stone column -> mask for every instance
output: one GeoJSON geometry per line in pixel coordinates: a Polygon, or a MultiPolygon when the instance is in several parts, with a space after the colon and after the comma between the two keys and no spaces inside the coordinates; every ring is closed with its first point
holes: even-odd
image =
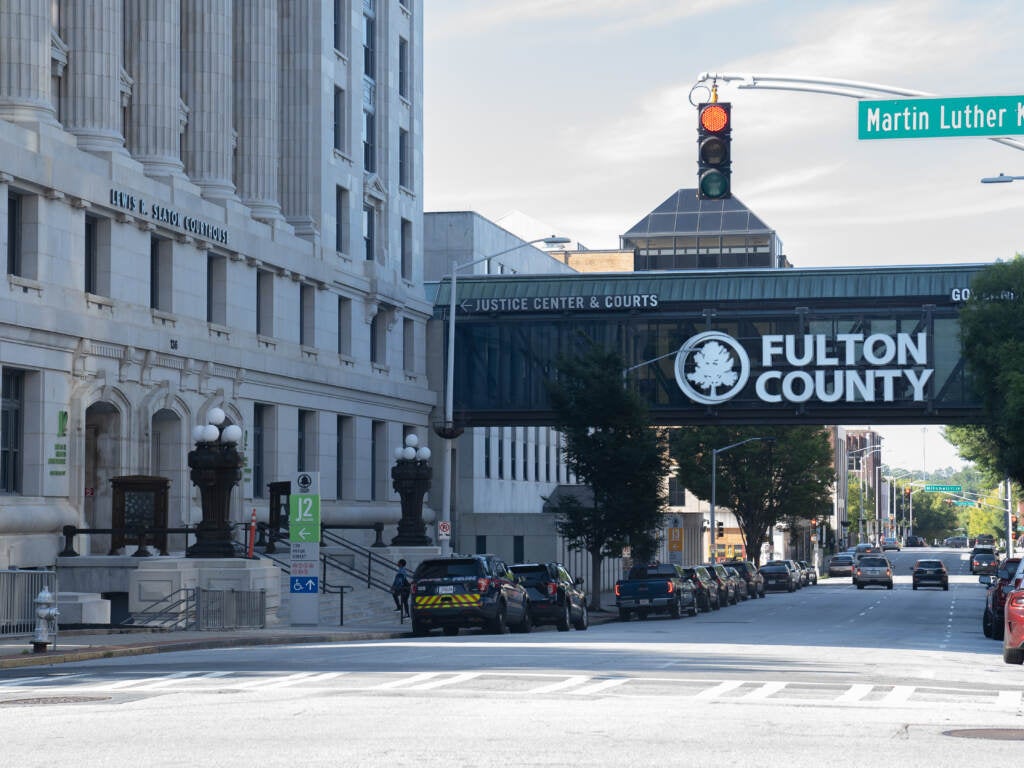
{"type": "Polygon", "coordinates": [[[141,163],[146,174],[155,178],[171,176],[183,177],[183,165],[180,158],[180,140],[183,115],[181,101],[180,0],[134,0],[125,4],[125,29],[131,44],[126,46],[126,70],[135,80],[127,132],[128,147],[133,157],[141,163]]]}
{"type": "Polygon", "coordinates": [[[67,97],[62,108],[62,121],[66,129],[77,137],[79,148],[89,151],[126,153],[121,123],[120,78],[124,37],[123,22],[123,2],[119,0],[62,0],[62,37],[68,45],[70,62],[65,75],[67,97]]]}
{"type": "Polygon", "coordinates": [[[232,179],[234,146],[232,110],[232,0],[183,0],[182,13],[183,98],[190,109],[188,127],[184,139],[184,159],[186,173],[208,199],[221,200],[234,197],[235,189],[232,179]]]}
{"type": "Polygon", "coordinates": [[[252,211],[254,218],[265,220],[280,220],[281,212],[278,185],[279,161],[279,81],[278,0],[234,0],[233,30],[234,70],[234,112],[238,141],[235,170],[235,180],[240,198],[252,211]]]}
{"type": "Polygon", "coordinates": [[[323,147],[320,119],[309,119],[310,105],[325,102],[321,94],[320,73],[318,69],[321,20],[321,4],[315,3],[300,8],[297,4],[281,15],[281,38],[289,41],[288,49],[281,54],[281,201],[285,218],[298,236],[313,240],[318,234],[320,180],[319,182],[320,153],[310,151],[311,147],[323,147]]]}
{"type": "Polygon", "coordinates": [[[0,4],[0,118],[14,122],[57,124],[51,97],[51,35],[50,4],[36,0],[3,0],[0,4]]]}

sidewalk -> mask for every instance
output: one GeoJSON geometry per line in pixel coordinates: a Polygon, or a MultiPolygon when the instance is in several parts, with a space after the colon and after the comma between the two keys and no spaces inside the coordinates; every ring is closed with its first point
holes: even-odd
{"type": "MultiPolygon", "coordinates": [[[[277,625],[263,629],[216,631],[167,631],[125,628],[68,630],[58,632],[55,646],[49,645],[45,653],[34,653],[31,634],[12,637],[0,636],[0,670],[126,656],[219,648],[392,639],[411,636],[411,625],[408,619],[401,625],[396,615],[392,621],[374,620],[348,623],[339,627],[322,626],[294,627],[287,625],[277,625]]],[[[603,611],[589,614],[591,626],[617,619],[613,598],[602,602],[603,611]]]]}

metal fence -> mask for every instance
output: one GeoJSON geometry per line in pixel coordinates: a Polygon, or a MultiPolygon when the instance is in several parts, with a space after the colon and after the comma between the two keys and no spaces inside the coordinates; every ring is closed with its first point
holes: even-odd
{"type": "Polygon", "coordinates": [[[255,591],[237,590],[216,590],[196,589],[196,630],[217,630],[263,628],[266,624],[266,592],[262,590],[255,591]]]}
{"type": "Polygon", "coordinates": [[[0,572],[0,636],[31,635],[35,628],[35,598],[45,586],[56,596],[58,592],[56,571],[20,571],[6,570],[0,572]]]}

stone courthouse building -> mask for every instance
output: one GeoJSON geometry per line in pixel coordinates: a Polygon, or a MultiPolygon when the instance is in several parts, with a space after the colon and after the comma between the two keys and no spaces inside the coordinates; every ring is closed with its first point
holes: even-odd
{"type": "MultiPolygon", "coordinates": [[[[388,475],[395,449],[412,430],[426,436],[436,397],[427,384],[426,327],[432,310],[422,287],[422,0],[4,0],[0,5],[0,252],[6,259],[6,279],[0,282],[0,374],[3,378],[0,435],[0,569],[53,565],[63,525],[110,528],[113,478],[140,475],[169,478],[168,524],[172,527],[198,523],[201,508],[186,467],[193,429],[216,406],[242,428],[243,480],[232,496],[232,520],[267,519],[269,482],[292,479],[299,470],[319,472],[325,523],[397,522],[401,512],[388,475]]],[[[79,552],[106,555],[109,537],[78,537],[79,552]]]]}

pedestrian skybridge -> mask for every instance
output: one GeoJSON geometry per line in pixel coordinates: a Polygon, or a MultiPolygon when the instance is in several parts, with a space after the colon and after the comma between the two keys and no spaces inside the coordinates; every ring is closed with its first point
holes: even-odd
{"type": "MultiPolygon", "coordinates": [[[[553,421],[545,386],[560,356],[577,354],[591,342],[620,353],[625,362],[623,383],[646,397],[655,424],[717,424],[970,423],[980,420],[980,406],[969,385],[962,360],[958,316],[974,277],[985,264],[933,266],[731,270],[458,277],[456,298],[454,380],[454,419],[459,425],[550,425],[553,421]]],[[[450,283],[432,284],[435,319],[447,321],[450,283]]]]}

